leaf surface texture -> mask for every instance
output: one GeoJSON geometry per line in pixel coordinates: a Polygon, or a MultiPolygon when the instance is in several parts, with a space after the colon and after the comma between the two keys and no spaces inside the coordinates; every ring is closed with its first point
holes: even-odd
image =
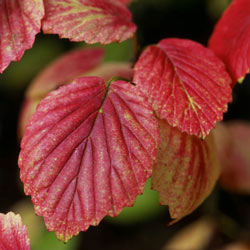
{"type": "Polygon", "coordinates": [[[105,215],[115,216],[126,206],[132,206],[137,195],[142,193],[147,177],[151,176],[152,166],[156,156],[157,144],[159,139],[157,123],[150,105],[144,96],[136,91],[136,87],[127,82],[117,80],[107,86],[101,78],[95,77],[86,77],[77,79],[71,84],[62,87],[48,95],[38,106],[36,113],[31,118],[22,141],[19,164],[26,194],[32,196],[32,200],[35,205],[36,214],[43,216],[48,229],[56,232],[59,239],[66,241],[80,231],[85,230],[91,225],[97,225],[105,215]]]}
{"type": "Polygon", "coordinates": [[[151,45],[143,52],[136,64],[134,70],[135,71],[133,80],[149,98],[159,118],[164,119],[173,127],[178,127],[182,132],[186,132],[191,135],[196,135],[204,138],[215,125],[216,121],[222,120],[223,114],[227,109],[227,103],[231,101],[231,87],[230,89],[231,80],[227,72],[223,63],[216,57],[212,51],[193,41],[182,39],[164,39],[156,45],[151,45]]]}

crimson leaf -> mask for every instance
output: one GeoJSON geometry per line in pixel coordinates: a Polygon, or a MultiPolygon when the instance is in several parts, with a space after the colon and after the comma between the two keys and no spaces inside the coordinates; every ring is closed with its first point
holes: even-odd
{"type": "Polygon", "coordinates": [[[167,120],[170,125],[174,127],[178,127],[182,132],[186,132],[191,135],[196,135],[204,138],[215,125],[215,122],[223,119],[223,114],[227,109],[227,104],[231,99],[231,87],[230,89],[231,80],[225,69],[224,64],[216,57],[212,51],[193,41],[181,39],[164,39],[156,45],[149,46],[141,55],[134,68],[135,72],[133,80],[139,87],[149,98],[159,118],[167,120]]]}
{"type": "Polygon", "coordinates": [[[59,34],[60,37],[64,38],[68,38],[73,41],[84,41],[87,43],[95,43],[99,42],[103,44],[107,44],[116,41],[120,42],[132,37],[137,27],[131,22],[131,14],[124,3],[116,0],[44,0],[46,15],[43,21],[43,29],[45,33],[59,34]]]}
{"type": "Polygon", "coordinates": [[[229,7],[225,12],[222,17],[217,24],[214,30],[209,42],[209,46],[216,54],[219,57],[224,61],[230,74],[233,79],[233,87],[237,81],[242,82],[246,74],[249,73],[250,65],[250,0],[234,0],[229,7]]]}
{"type": "Polygon", "coordinates": [[[27,230],[26,226],[22,225],[22,223],[20,215],[16,215],[12,212],[10,212],[5,215],[5,214],[0,213],[0,249],[3,250],[29,250],[30,248],[30,243],[28,237],[27,230]]]}
{"type": "Polygon", "coordinates": [[[152,180],[152,188],[159,191],[159,199],[161,204],[168,205],[171,217],[178,220],[189,214],[200,205],[211,192],[218,178],[220,171],[212,133],[203,141],[195,136],[191,136],[185,133],[182,133],[176,128],[171,127],[166,121],[160,120],[161,145],[157,157],[157,166],[153,169],[152,180]]]}
{"type": "Polygon", "coordinates": [[[42,0],[32,1],[34,0],[0,0],[0,46],[1,44],[0,53],[0,72],[1,74],[11,61],[18,61],[22,56],[27,49],[31,48],[33,44],[35,39],[35,35],[40,31],[41,25],[41,20],[44,14],[44,8],[42,0]]]}
{"type": "Polygon", "coordinates": [[[116,80],[106,85],[102,79],[97,77],[84,77],[76,80],[71,84],[62,87],[50,93],[38,106],[36,113],[32,116],[22,141],[19,162],[21,173],[21,179],[24,183],[25,193],[32,196],[32,200],[35,205],[36,214],[44,216],[48,230],[55,230],[59,239],[66,241],[81,230],[86,230],[91,225],[97,225],[105,215],[117,216],[124,207],[133,205],[136,196],[142,192],[147,178],[151,175],[152,165],[155,159],[158,139],[158,132],[157,123],[150,105],[146,102],[146,98],[137,92],[136,86],[124,81],[116,80]]]}

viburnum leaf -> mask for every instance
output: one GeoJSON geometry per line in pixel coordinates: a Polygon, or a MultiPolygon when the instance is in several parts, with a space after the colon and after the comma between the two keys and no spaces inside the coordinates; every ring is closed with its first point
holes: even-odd
{"type": "Polygon", "coordinates": [[[137,26],[131,22],[131,14],[124,3],[116,0],[44,0],[46,15],[45,19],[43,21],[43,29],[45,33],[59,34],[60,37],[64,38],[68,38],[73,41],[84,41],[87,43],[95,43],[99,42],[103,44],[107,44],[116,41],[121,42],[133,36],[137,26]]]}
{"type": "Polygon", "coordinates": [[[215,131],[216,144],[219,158],[222,169],[222,173],[220,178],[220,182],[222,186],[226,189],[237,193],[250,194],[250,157],[249,153],[250,143],[250,124],[246,122],[240,121],[232,121],[227,123],[217,124],[215,131]]]}
{"type": "Polygon", "coordinates": [[[174,127],[178,127],[182,132],[186,132],[191,135],[196,135],[204,138],[215,125],[216,121],[222,120],[223,114],[227,109],[227,103],[231,101],[231,87],[230,89],[231,80],[225,69],[224,64],[216,57],[212,51],[193,41],[182,39],[164,39],[156,45],[152,45],[146,48],[135,65],[134,70],[135,71],[133,80],[139,87],[149,98],[159,118],[167,120],[170,125],[174,127]]]}
{"type": "Polygon", "coordinates": [[[159,199],[161,204],[169,206],[170,215],[176,221],[189,214],[200,205],[211,192],[219,176],[220,170],[212,134],[207,137],[204,141],[196,137],[181,132],[176,128],[171,127],[166,121],[160,120],[159,122],[161,138],[161,145],[157,157],[157,164],[152,173],[152,189],[159,191],[159,199]]]}
{"type": "Polygon", "coordinates": [[[0,213],[0,249],[3,250],[29,250],[30,248],[30,242],[28,238],[27,230],[26,226],[22,225],[22,223],[20,215],[16,215],[12,212],[8,212],[10,213],[4,214],[0,213]]]}
{"type": "Polygon", "coordinates": [[[121,80],[115,80],[106,84],[100,77],[84,77],[76,80],[71,84],[63,86],[47,95],[38,106],[37,110],[30,120],[21,144],[21,150],[19,158],[20,171],[26,194],[31,195],[37,215],[43,215],[48,229],[56,232],[59,239],[66,241],[81,230],[86,230],[91,225],[97,225],[105,215],[117,216],[124,207],[133,205],[136,196],[142,192],[147,178],[151,175],[152,165],[156,158],[157,143],[159,139],[157,121],[153,113],[151,106],[143,95],[138,92],[136,86],[121,80]]]}
{"type": "Polygon", "coordinates": [[[222,17],[217,24],[210,39],[209,43],[209,47],[214,51],[217,56],[223,60],[233,80],[233,87],[237,81],[242,82],[246,74],[249,73],[250,67],[250,0],[234,0],[228,8],[224,13],[222,17]]]}
{"type": "Polygon", "coordinates": [[[0,51],[0,72],[1,74],[11,61],[18,61],[23,55],[26,50],[32,47],[35,39],[35,35],[40,31],[41,25],[41,20],[44,15],[44,8],[42,0],[11,0],[0,0],[0,42],[1,46],[0,51]]]}

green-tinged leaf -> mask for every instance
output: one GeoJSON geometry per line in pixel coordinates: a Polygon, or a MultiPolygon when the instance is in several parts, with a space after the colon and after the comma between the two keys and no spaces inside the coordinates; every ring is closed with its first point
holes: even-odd
{"type": "Polygon", "coordinates": [[[160,120],[161,145],[157,157],[157,166],[153,169],[152,180],[152,189],[159,191],[159,199],[161,204],[169,206],[170,215],[176,221],[189,214],[200,205],[211,192],[218,178],[220,172],[212,134],[208,136],[205,140],[201,140],[195,136],[191,136],[185,133],[181,133],[178,129],[172,127],[164,121],[160,120]]]}
{"type": "Polygon", "coordinates": [[[0,46],[0,72],[1,74],[11,61],[19,61],[22,56],[27,49],[31,48],[34,42],[36,34],[40,31],[41,25],[41,20],[44,15],[44,8],[42,0],[0,0],[0,46]]]}
{"type": "Polygon", "coordinates": [[[43,21],[43,31],[46,33],[60,34],[58,35],[63,38],[68,38],[73,41],[84,41],[87,43],[95,43],[99,42],[103,44],[107,44],[115,41],[120,42],[132,37],[137,28],[131,21],[132,16],[125,4],[115,0],[44,0],[46,15],[43,21]]]}

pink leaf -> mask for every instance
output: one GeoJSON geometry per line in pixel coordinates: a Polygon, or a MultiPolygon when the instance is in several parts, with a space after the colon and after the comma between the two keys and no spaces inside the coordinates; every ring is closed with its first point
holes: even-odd
{"type": "Polygon", "coordinates": [[[163,120],[160,120],[161,145],[157,157],[157,166],[153,169],[152,180],[152,188],[159,191],[159,199],[161,204],[168,205],[171,217],[178,220],[189,214],[200,205],[211,192],[218,178],[220,171],[212,135],[210,135],[203,141],[195,136],[191,136],[185,133],[181,133],[177,128],[173,128],[163,120]]]}
{"type": "Polygon", "coordinates": [[[134,68],[135,72],[133,80],[139,87],[149,98],[159,118],[167,120],[170,125],[174,127],[178,127],[182,132],[186,132],[191,135],[196,135],[204,138],[215,125],[216,121],[222,120],[223,114],[227,109],[227,103],[231,101],[231,89],[230,87],[231,81],[229,76],[225,70],[224,64],[214,55],[212,51],[193,41],[180,39],[164,39],[156,45],[149,46],[141,55],[134,68]]]}
{"type": "Polygon", "coordinates": [[[66,83],[68,83],[74,79],[97,67],[101,62],[103,58],[104,54],[103,49],[99,48],[83,48],[74,50],[64,54],[49,65],[35,78],[25,95],[31,98],[35,98],[39,97],[40,99],[44,97],[47,93],[53,90],[66,83]]]}
{"type": "Polygon", "coordinates": [[[1,44],[0,53],[0,72],[1,74],[11,61],[18,61],[23,55],[26,50],[32,47],[35,39],[35,35],[40,31],[41,25],[41,20],[44,14],[44,8],[42,0],[32,1],[34,0],[0,0],[0,46],[1,44]]]}
{"type": "Polygon", "coordinates": [[[27,230],[26,226],[22,225],[22,223],[20,215],[16,215],[12,212],[10,212],[5,215],[5,214],[0,213],[0,249],[3,250],[29,250],[30,248],[30,243],[28,237],[27,230]]]}
{"type": "Polygon", "coordinates": [[[250,65],[250,0],[234,0],[228,8],[224,13],[222,17],[217,24],[214,30],[209,43],[209,47],[214,51],[217,56],[223,60],[233,80],[233,87],[237,81],[242,82],[246,74],[249,73],[250,65]]]}
{"type": "Polygon", "coordinates": [[[219,158],[222,169],[222,174],[220,178],[220,182],[223,187],[230,191],[247,194],[250,194],[250,157],[249,153],[250,143],[250,124],[241,121],[236,121],[227,123],[223,124],[218,124],[215,130],[215,135],[219,158]]]}
{"type": "Polygon", "coordinates": [[[132,37],[137,27],[131,22],[131,13],[124,4],[116,0],[64,0],[60,1],[54,0],[44,0],[46,15],[45,19],[43,21],[43,29],[45,33],[59,34],[60,37],[64,38],[68,38],[73,41],[84,41],[87,43],[95,43],[99,42],[103,44],[107,44],[116,41],[120,42],[132,37]]]}
{"type": "Polygon", "coordinates": [[[38,106],[36,113],[32,116],[22,141],[19,162],[21,178],[24,183],[25,193],[32,196],[32,200],[35,206],[36,213],[43,216],[48,229],[55,231],[59,239],[66,241],[81,230],[86,230],[91,225],[97,225],[105,215],[117,216],[124,207],[133,205],[136,196],[142,193],[147,177],[151,175],[152,165],[155,159],[158,139],[158,130],[157,123],[150,105],[146,102],[146,98],[137,92],[136,87],[127,82],[118,80],[106,85],[102,79],[97,77],[86,77],[77,79],[71,84],[64,86],[50,93],[38,106]]]}

